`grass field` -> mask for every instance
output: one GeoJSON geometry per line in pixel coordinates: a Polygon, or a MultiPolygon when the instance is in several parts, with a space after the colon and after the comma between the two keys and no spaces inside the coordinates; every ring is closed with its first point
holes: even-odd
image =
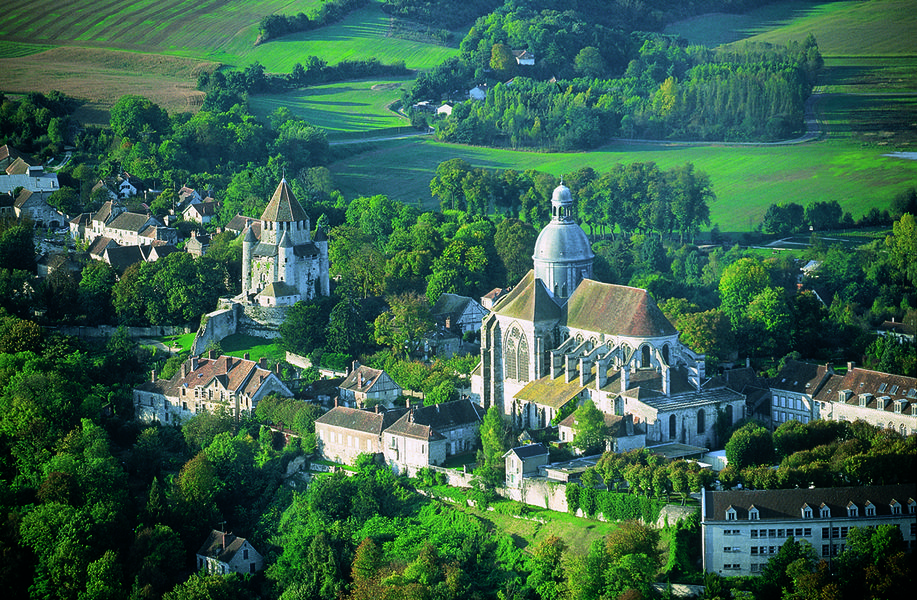
{"type": "Polygon", "coordinates": [[[843,2],[782,2],[766,6],[742,15],[720,13],[703,15],[672,24],[666,28],[666,32],[683,36],[692,43],[713,46],[744,40],[784,44],[791,40],[802,41],[810,32],[814,35],[824,56],[838,56],[917,55],[917,0],[870,0],[843,2]]]}
{"type": "Polygon", "coordinates": [[[311,123],[326,129],[332,139],[346,133],[378,131],[390,128],[410,126],[409,120],[388,109],[388,105],[399,96],[401,86],[411,81],[411,77],[394,80],[360,80],[312,87],[289,94],[255,96],[250,101],[253,112],[260,116],[266,116],[280,106],[284,106],[311,123]]]}
{"type": "Polygon", "coordinates": [[[285,353],[279,346],[276,340],[267,340],[263,338],[251,336],[243,334],[234,334],[221,340],[220,345],[224,354],[241,358],[247,352],[251,361],[259,361],[262,357],[266,357],[270,362],[275,363],[285,358],[285,353]]]}

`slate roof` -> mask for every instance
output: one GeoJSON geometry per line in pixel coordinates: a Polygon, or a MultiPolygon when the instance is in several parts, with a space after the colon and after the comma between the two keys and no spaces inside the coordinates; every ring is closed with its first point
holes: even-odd
{"type": "Polygon", "coordinates": [[[115,211],[116,205],[111,201],[106,201],[100,208],[96,213],[92,215],[92,220],[106,222],[112,218],[112,214],[117,211],[115,211]]]}
{"type": "Polygon", "coordinates": [[[814,399],[821,402],[839,402],[839,392],[848,390],[852,393],[846,404],[859,407],[859,394],[871,394],[872,397],[865,408],[881,410],[892,413],[895,411],[895,401],[902,401],[908,403],[900,414],[917,415],[917,378],[891,374],[859,368],[852,368],[844,375],[832,374],[818,392],[814,399]],[[887,402],[882,401],[887,398],[887,402]]]}
{"type": "Polygon", "coordinates": [[[541,321],[558,321],[562,315],[562,311],[545,287],[543,282],[534,278],[534,270],[530,270],[513,290],[500,299],[493,309],[499,315],[536,322],[541,321]]]}
{"type": "Polygon", "coordinates": [[[238,551],[241,550],[246,541],[245,538],[238,537],[230,533],[224,533],[216,530],[212,530],[207,539],[196,554],[203,556],[216,559],[221,562],[226,563],[230,563],[233,559],[238,551]],[[224,535],[225,537],[225,546],[224,543],[224,535]]]}
{"type": "Polygon", "coordinates": [[[369,392],[385,371],[374,369],[364,365],[360,365],[349,374],[340,385],[340,389],[345,389],[357,392],[369,392]]]}
{"type": "Polygon", "coordinates": [[[534,444],[529,444],[513,448],[506,452],[503,456],[504,458],[510,454],[513,454],[522,460],[539,456],[549,455],[549,451],[540,443],[536,443],[534,444]]]}
{"type": "Polygon", "coordinates": [[[890,516],[892,499],[902,505],[902,514],[906,516],[908,502],[915,498],[915,483],[892,485],[824,488],[804,488],[780,490],[737,490],[717,492],[708,491],[704,520],[726,520],[726,510],[731,506],[737,513],[736,520],[748,520],[749,509],[753,506],[758,510],[761,522],[772,519],[801,519],[804,504],[812,508],[814,517],[818,517],[820,508],[823,503],[830,508],[832,519],[847,517],[847,505],[851,502],[857,505],[859,518],[865,517],[864,507],[867,501],[875,505],[875,516],[890,516]]]}
{"type": "Polygon", "coordinates": [[[315,423],[352,430],[380,436],[383,431],[405,414],[409,410],[405,408],[397,408],[376,412],[372,410],[363,410],[341,406],[337,406],[315,420],[315,423]]]}
{"type": "Polygon", "coordinates": [[[92,213],[82,213],[74,217],[68,222],[76,225],[82,225],[84,226],[91,225],[92,217],[92,213]]]}
{"type": "Polygon", "coordinates": [[[104,251],[108,248],[118,246],[117,242],[110,238],[105,236],[102,236],[95,238],[86,251],[91,255],[100,257],[104,255],[104,251]]]}
{"type": "Polygon", "coordinates": [[[385,429],[385,432],[390,434],[433,442],[446,439],[445,437],[429,425],[415,422],[412,419],[412,413],[408,412],[397,421],[385,429]]]}
{"type": "Polygon", "coordinates": [[[480,423],[484,414],[484,409],[467,398],[459,400],[421,407],[417,407],[413,410],[412,419],[414,423],[429,426],[437,430],[446,430],[480,423]]]}
{"type": "Polygon", "coordinates": [[[472,298],[449,293],[442,293],[434,305],[431,310],[431,315],[435,318],[441,316],[456,316],[461,314],[464,310],[468,303],[473,301],[472,298]]]}
{"type": "Polygon", "coordinates": [[[261,216],[261,221],[285,222],[306,221],[308,217],[298,201],[295,198],[290,188],[285,179],[282,179],[267,206],[261,216]]]}
{"type": "Polygon", "coordinates": [[[257,219],[238,214],[226,224],[225,229],[240,233],[246,229],[246,227],[251,226],[256,237],[260,237],[261,222],[257,219]]]}
{"type": "Polygon", "coordinates": [[[587,387],[580,384],[579,376],[568,382],[564,381],[566,375],[562,374],[552,379],[549,375],[529,383],[513,396],[518,399],[533,402],[539,405],[550,407],[557,410],[578,396],[587,387]]]}
{"type": "Polygon", "coordinates": [[[183,212],[187,213],[193,210],[203,217],[213,216],[216,212],[219,204],[215,201],[204,201],[190,204],[183,212]]]}
{"type": "Polygon", "coordinates": [[[118,272],[123,273],[127,268],[136,263],[144,261],[144,257],[139,246],[113,246],[105,249],[104,254],[106,261],[118,272]]]}
{"type": "Polygon", "coordinates": [[[109,228],[125,231],[140,233],[151,219],[156,223],[156,219],[145,214],[129,212],[124,212],[115,217],[108,225],[109,228]]]}
{"type": "Polygon", "coordinates": [[[819,365],[793,360],[788,360],[782,370],[770,381],[770,388],[790,392],[807,394],[814,396],[833,372],[827,365],[819,365]]]}
{"type": "Polygon", "coordinates": [[[164,257],[174,252],[178,252],[180,250],[172,244],[156,244],[154,245],[148,245],[140,246],[142,255],[143,255],[145,261],[154,261],[164,257]]]}
{"type": "Polygon", "coordinates": [[[676,335],[677,331],[663,314],[646,290],[631,287],[608,284],[586,279],[579,284],[567,303],[567,327],[625,337],[659,337],[676,335]]]}
{"type": "Polygon", "coordinates": [[[293,246],[294,256],[314,258],[320,254],[318,247],[312,241],[307,243],[293,246]]]}

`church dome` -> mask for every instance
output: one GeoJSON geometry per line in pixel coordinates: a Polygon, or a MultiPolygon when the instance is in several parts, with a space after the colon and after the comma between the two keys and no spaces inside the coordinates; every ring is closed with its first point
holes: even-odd
{"type": "Polygon", "coordinates": [[[590,243],[584,231],[573,219],[573,201],[570,189],[561,183],[554,191],[552,197],[552,219],[540,232],[536,242],[533,257],[534,261],[557,262],[576,262],[586,260],[591,261],[594,257],[590,243]]]}

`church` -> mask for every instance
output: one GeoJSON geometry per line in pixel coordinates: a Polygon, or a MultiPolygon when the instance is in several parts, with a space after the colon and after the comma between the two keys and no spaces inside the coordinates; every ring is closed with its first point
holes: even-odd
{"type": "Polygon", "coordinates": [[[309,219],[284,178],[278,186],[263,213],[259,221],[252,221],[245,230],[242,246],[242,289],[241,296],[246,303],[268,307],[289,306],[301,300],[330,295],[328,245],[324,232],[319,230],[313,240],[311,236],[309,219]]]}
{"type": "Polygon", "coordinates": [[[719,411],[731,424],[745,416],[745,398],[717,378],[706,378],[704,358],[679,342],[679,334],[645,290],[591,280],[594,256],[587,235],[573,219],[574,205],[570,190],[562,184],[553,191],[551,220],[537,237],[533,257],[534,267],[509,293],[502,297],[484,319],[481,331],[481,361],[472,374],[472,395],[486,408],[496,406],[515,429],[537,429],[549,426],[555,417],[565,415],[589,397],[605,415],[630,415],[646,436],[646,446],[673,443],[709,448],[714,446],[714,425],[719,411]]]}

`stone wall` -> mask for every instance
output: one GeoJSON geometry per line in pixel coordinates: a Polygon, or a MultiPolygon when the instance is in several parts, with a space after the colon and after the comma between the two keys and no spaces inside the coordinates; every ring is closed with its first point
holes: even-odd
{"type": "Polygon", "coordinates": [[[565,492],[565,484],[549,480],[543,477],[531,478],[526,477],[520,488],[498,488],[498,493],[504,497],[533,506],[550,509],[559,512],[567,512],[568,507],[565,492]]]}
{"type": "MultiPolygon", "coordinates": [[[[189,326],[169,326],[133,327],[125,327],[129,336],[133,339],[146,338],[155,338],[172,335],[184,335],[192,331],[189,326]]],[[[118,327],[102,325],[97,327],[75,326],[66,326],[56,327],[55,330],[64,335],[77,337],[82,339],[99,338],[108,338],[113,336],[118,331],[118,327]]]]}
{"type": "Polygon", "coordinates": [[[270,307],[251,305],[243,305],[243,313],[239,318],[238,333],[269,339],[274,339],[280,337],[279,328],[283,322],[287,311],[287,307],[270,307]]]}
{"type": "Polygon", "coordinates": [[[211,343],[218,342],[227,337],[236,333],[239,327],[238,304],[232,304],[227,307],[207,314],[202,320],[202,324],[192,345],[191,351],[192,355],[198,355],[204,352],[211,343]]]}

